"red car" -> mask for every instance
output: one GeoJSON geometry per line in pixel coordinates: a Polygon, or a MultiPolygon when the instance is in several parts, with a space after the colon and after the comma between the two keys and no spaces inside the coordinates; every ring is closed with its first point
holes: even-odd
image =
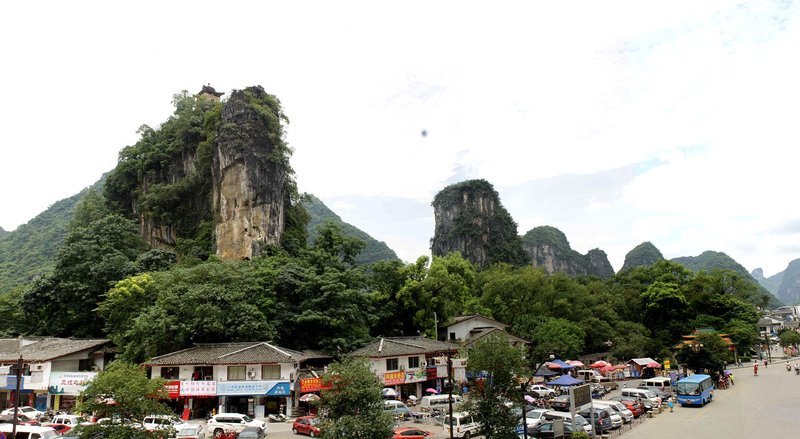
{"type": "Polygon", "coordinates": [[[54,423],[44,423],[43,426],[52,428],[56,430],[56,431],[59,435],[63,435],[69,431],[73,427],[70,425],[54,423]]]}
{"type": "Polygon", "coordinates": [[[433,437],[433,433],[421,430],[416,428],[410,427],[401,427],[394,430],[393,434],[392,439],[425,439],[433,437]]]}
{"type": "Polygon", "coordinates": [[[313,438],[320,434],[319,421],[316,416],[303,416],[295,419],[292,428],[292,432],[295,434],[302,434],[307,435],[313,438]]]}
{"type": "MultiPolygon", "coordinates": [[[[18,421],[18,425],[38,426],[41,424],[34,418],[32,418],[22,413],[18,413],[17,416],[18,421]]],[[[13,414],[6,415],[0,415],[0,423],[12,423],[13,419],[13,414]]]]}
{"type": "Polygon", "coordinates": [[[631,411],[634,417],[637,418],[644,414],[644,408],[641,403],[637,402],[637,401],[620,397],[621,398],[616,400],[625,405],[627,409],[631,411]]]}

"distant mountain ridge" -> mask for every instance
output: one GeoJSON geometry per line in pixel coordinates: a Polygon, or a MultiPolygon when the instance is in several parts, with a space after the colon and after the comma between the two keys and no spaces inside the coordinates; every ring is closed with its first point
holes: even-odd
{"type": "Polygon", "coordinates": [[[311,245],[316,237],[318,227],[328,220],[339,226],[345,235],[357,238],[365,242],[366,246],[356,259],[356,264],[361,265],[365,265],[384,260],[395,260],[399,259],[395,252],[384,242],[378,241],[366,233],[352,225],[343,221],[340,217],[326,206],[323,202],[313,195],[307,194],[301,203],[311,217],[307,226],[308,234],[308,244],[311,245]]]}
{"type": "Polygon", "coordinates": [[[776,296],[785,303],[790,305],[800,303],[800,259],[795,259],[788,264],[786,270],[769,278],[773,280],[778,277],[780,277],[780,282],[776,296]]]}
{"type": "Polygon", "coordinates": [[[764,277],[763,270],[762,268],[756,268],[750,273],[753,277],[761,286],[765,288],[773,294],[777,296],[779,288],[781,284],[783,279],[784,273],[783,271],[769,277],[764,277]]]}
{"type": "Polygon", "coordinates": [[[626,254],[625,260],[620,272],[628,270],[640,266],[649,266],[660,260],[665,259],[662,254],[655,245],[648,241],[646,241],[636,246],[636,247],[626,254]]]}
{"type": "Polygon", "coordinates": [[[0,239],[1,239],[5,236],[10,233],[11,232],[9,232],[5,230],[1,227],[0,228],[0,239]]]}

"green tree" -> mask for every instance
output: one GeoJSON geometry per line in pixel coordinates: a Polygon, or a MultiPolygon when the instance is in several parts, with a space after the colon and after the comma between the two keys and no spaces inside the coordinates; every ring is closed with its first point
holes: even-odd
{"type": "Polygon", "coordinates": [[[486,378],[479,378],[471,383],[471,397],[467,404],[469,411],[478,417],[482,426],[482,431],[487,439],[517,439],[515,431],[517,417],[503,401],[517,401],[523,403],[521,390],[518,383],[517,376],[527,375],[524,355],[522,351],[512,346],[506,337],[495,335],[491,335],[476,342],[468,351],[468,370],[477,376],[485,374],[486,378]]]}
{"type": "MultiPolygon", "coordinates": [[[[115,419],[123,419],[140,420],[151,414],[167,414],[171,411],[158,400],[168,397],[165,387],[166,380],[160,378],[150,379],[143,368],[137,365],[120,361],[114,361],[90,381],[81,395],[78,410],[85,413],[95,413],[99,417],[109,417],[115,419]]],[[[95,425],[81,428],[79,432],[82,439],[95,438],[98,434],[113,439],[154,439],[164,434],[150,433],[129,424],[102,426],[95,425]]]]}
{"type": "Polygon", "coordinates": [[[24,291],[24,287],[17,287],[5,294],[0,294],[0,322],[0,335],[5,336],[16,336],[27,332],[27,326],[22,307],[22,299],[24,291]]]}
{"type": "Polygon", "coordinates": [[[693,345],[684,346],[677,354],[678,361],[696,372],[706,371],[710,373],[721,373],[727,364],[728,352],[726,344],[717,333],[702,333],[697,336],[693,345]]]}
{"type": "Polygon", "coordinates": [[[791,329],[785,328],[778,333],[778,337],[780,341],[781,346],[785,347],[792,346],[798,346],[800,343],[800,333],[797,332],[791,329]]]}
{"type": "Polygon", "coordinates": [[[585,335],[584,331],[579,325],[565,319],[557,318],[546,318],[537,325],[530,337],[533,343],[532,354],[534,358],[542,358],[551,353],[567,358],[579,356],[582,352],[585,335]]]}
{"type": "Polygon", "coordinates": [[[331,388],[322,390],[322,397],[320,401],[320,412],[323,413],[320,437],[324,439],[382,439],[390,437],[392,433],[392,420],[385,410],[381,394],[381,383],[363,360],[348,358],[334,363],[329,367],[329,371],[323,375],[323,382],[331,388]]]}
{"type": "Polygon", "coordinates": [[[738,345],[739,352],[745,353],[759,341],[759,335],[754,324],[739,320],[731,320],[724,326],[723,331],[728,334],[732,340],[738,345]]]}

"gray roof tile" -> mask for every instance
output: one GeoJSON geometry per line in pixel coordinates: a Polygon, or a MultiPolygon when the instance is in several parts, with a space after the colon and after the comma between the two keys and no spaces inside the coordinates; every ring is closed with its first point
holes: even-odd
{"type": "Polygon", "coordinates": [[[150,365],[180,365],[203,364],[213,365],[232,364],[256,364],[289,363],[314,358],[325,358],[325,355],[316,352],[308,353],[275,346],[265,342],[241,342],[234,343],[198,344],[190,348],[155,357],[146,363],[150,365]]]}
{"type": "Polygon", "coordinates": [[[418,354],[432,354],[459,350],[459,345],[446,342],[438,341],[422,337],[392,337],[379,339],[349,354],[355,357],[389,357],[418,354]]]}
{"type": "Polygon", "coordinates": [[[82,351],[98,349],[111,342],[107,339],[85,339],[55,338],[45,337],[32,342],[21,347],[22,339],[4,339],[0,340],[0,362],[8,363],[16,361],[21,355],[26,362],[43,362],[52,360],[82,351]]]}

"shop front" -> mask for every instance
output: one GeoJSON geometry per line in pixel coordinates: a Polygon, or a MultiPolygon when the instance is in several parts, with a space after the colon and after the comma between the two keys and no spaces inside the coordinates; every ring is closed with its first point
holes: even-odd
{"type": "Polygon", "coordinates": [[[48,389],[49,408],[55,411],[61,411],[70,412],[74,410],[80,393],[85,390],[88,384],[97,374],[97,372],[51,372],[48,389]]]}
{"type": "Polygon", "coordinates": [[[179,397],[185,400],[191,413],[191,418],[203,418],[209,415],[215,414],[219,404],[219,400],[217,396],[217,382],[208,380],[188,381],[179,381],[179,397]]]}
{"type": "Polygon", "coordinates": [[[220,410],[231,413],[239,413],[246,414],[255,418],[263,418],[268,414],[286,412],[286,407],[291,407],[291,386],[289,381],[274,381],[255,380],[251,381],[222,381],[217,383],[217,394],[219,398],[220,410]]]}
{"type": "MultiPolygon", "coordinates": [[[[3,385],[0,389],[0,409],[3,409],[13,407],[14,403],[14,398],[17,382],[16,384],[17,375],[7,375],[3,385]]],[[[25,405],[34,406],[36,401],[34,393],[29,389],[25,389],[26,378],[23,374],[20,381],[20,406],[25,405]]]]}

